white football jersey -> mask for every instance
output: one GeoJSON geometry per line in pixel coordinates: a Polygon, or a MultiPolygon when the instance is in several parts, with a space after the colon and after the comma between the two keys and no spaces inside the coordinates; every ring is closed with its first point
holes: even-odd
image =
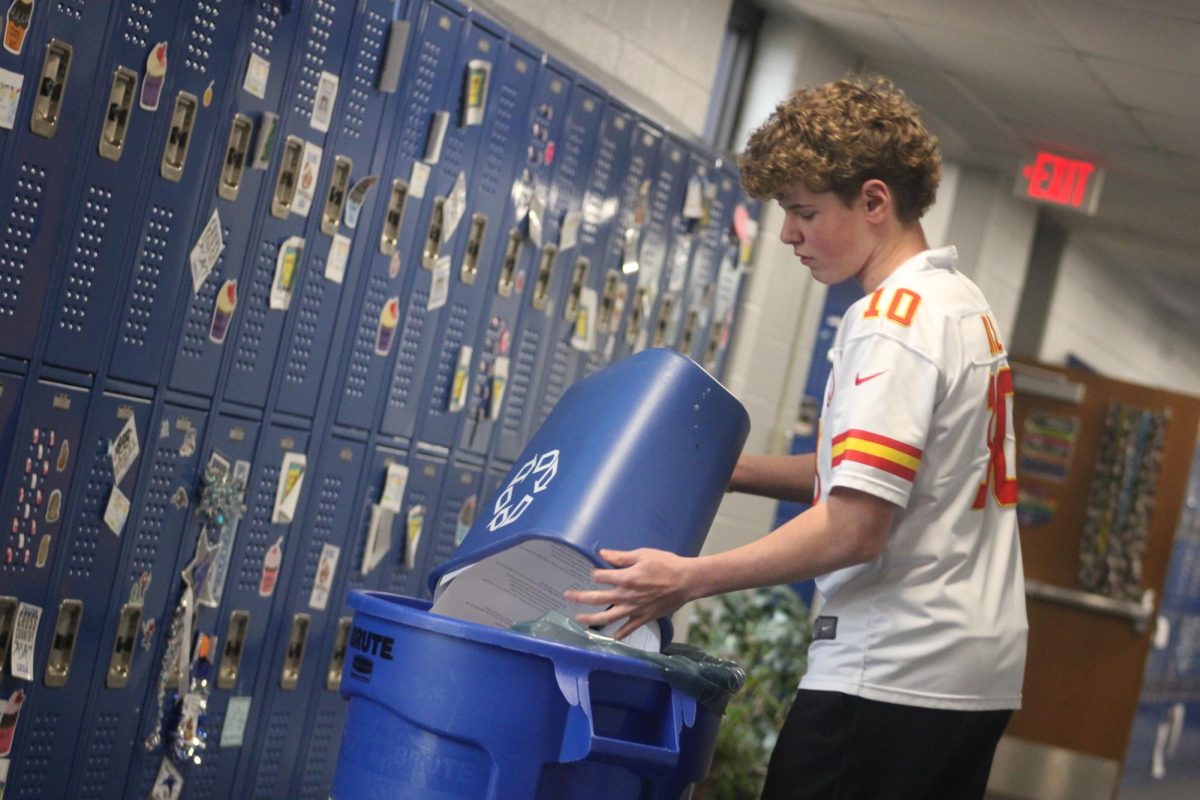
{"type": "Polygon", "coordinates": [[[967,710],[1019,708],[1028,634],[1016,513],[1015,444],[1012,420],[1012,376],[990,307],[977,287],[955,269],[957,254],[953,247],[922,252],[891,273],[873,293],[849,307],[834,343],[818,442],[816,502],[821,502],[835,486],[867,492],[899,505],[882,554],[872,561],[817,578],[824,605],[816,625],[802,688],[837,691],[904,705],[967,710]]]}

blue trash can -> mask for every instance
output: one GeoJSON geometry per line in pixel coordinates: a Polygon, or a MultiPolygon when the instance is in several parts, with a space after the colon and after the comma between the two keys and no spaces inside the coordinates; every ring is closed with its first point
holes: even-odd
{"type": "Polygon", "coordinates": [[[749,416],[740,402],[694,361],[674,351],[658,348],[639,352],[572,385],[539,428],[495,495],[484,507],[451,559],[430,571],[429,588],[434,592],[440,579],[468,565],[529,539],[547,539],[569,544],[599,566],[606,566],[597,551],[602,547],[620,550],[653,547],[692,557],[700,552],[749,431],[749,416]]]}
{"type": "Polygon", "coordinates": [[[430,613],[428,601],[376,592],[352,592],[349,603],[356,610],[340,689],[350,705],[331,796],[336,800],[610,800],[677,800],[708,772],[723,708],[710,707],[665,680],[654,665],[633,658],[589,651],[430,613]]]}

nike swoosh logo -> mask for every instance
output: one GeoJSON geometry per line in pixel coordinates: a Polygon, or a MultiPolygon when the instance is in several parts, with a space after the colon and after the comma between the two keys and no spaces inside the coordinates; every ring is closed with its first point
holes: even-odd
{"type": "Polygon", "coordinates": [[[855,384],[856,386],[871,380],[880,376],[887,372],[889,370],[884,370],[865,376],[861,376],[860,374],[856,374],[855,379],[855,384]]]}

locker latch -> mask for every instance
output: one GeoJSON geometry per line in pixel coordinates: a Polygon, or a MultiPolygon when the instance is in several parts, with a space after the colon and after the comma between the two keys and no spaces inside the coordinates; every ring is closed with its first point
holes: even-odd
{"type": "Polygon", "coordinates": [[[399,230],[408,193],[408,184],[401,179],[393,179],[387,210],[379,242],[379,250],[382,255],[391,256],[397,247],[399,230]]]}
{"type": "Polygon", "coordinates": [[[321,231],[327,235],[333,236],[338,230],[346,198],[348,194],[352,167],[352,160],[344,156],[338,155],[335,160],[329,187],[321,219],[321,231]]]}
{"type": "Polygon", "coordinates": [[[99,142],[99,155],[109,160],[118,161],[122,153],[128,129],[128,124],[135,97],[138,75],[127,67],[119,66],[114,70],[107,108],[99,142]]]}
{"type": "Polygon", "coordinates": [[[578,315],[582,297],[582,293],[585,286],[590,263],[586,257],[580,256],[576,261],[572,276],[572,281],[566,302],[563,309],[563,316],[564,320],[574,323],[578,315]]]}
{"type": "Polygon", "coordinates": [[[545,310],[549,296],[549,289],[552,277],[557,250],[557,246],[553,244],[547,244],[543,248],[540,258],[534,286],[531,296],[531,304],[534,309],[545,310]]]}
{"type": "Polygon", "coordinates": [[[511,297],[514,286],[515,275],[523,237],[521,231],[514,227],[510,231],[507,239],[504,256],[499,275],[497,286],[497,294],[502,297],[511,297]]]}
{"type": "Polygon", "coordinates": [[[126,603],[122,608],[114,641],[106,678],[106,686],[111,689],[124,688],[127,684],[136,641],[140,629],[143,606],[126,603]]]}
{"type": "Polygon", "coordinates": [[[15,620],[19,604],[15,597],[6,596],[0,598],[0,674],[2,674],[11,644],[11,640],[15,624],[15,620]]]}
{"type": "Polygon", "coordinates": [[[83,607],[82,601],[72,599],[64,599],[60,604],[51,647],[44,677],[44,683],[47,687],[58,688],[66,685],[81,622],[83,607]]]}
{"type": "Polygon", "coordinates": [[[295,689],[299,681],[311,620],[308,614],[298,613],[294,615],[280,678],[280,686],[282,690],[289,691],[295,689]]]}
{"type": "Polygon", "coordinates": [[[232,119],[227,148],[221,171],[221,176],[218,186],[218,194],[222,199],[233,201],[237,199],[244,170],[252,139],[253,123],[249,117],[237,112],[232,119]]]}
{"type": "Polygon", "coordinates": [[[47,44],[43,67],[34,102],[30,128],[33,133],[48,138],[55,134],[58,122],[73,52],[72,46],[57,39],[51,39],[47,44]]]}
{"type": "Polygon", "coordinates": [[[665,347],[670,323],[674,313],[675,298],[667,295],[663,300],[656,326],[652,346],[655,347],[665,347]]]}
{"type": "Polygon", "coordinates": [[[289,135],[285,143],[272,199],[271,215],[279,219],[286,219],[291,209],[298,183],[298,179],[302,161],[304,144],[302,140],[295,136],[289,135]]]}
{"type": "Polygon", "coordinates": [[[621,282],[621,273],[616,270],[610,270],[606,273],[604,287],[598,319],[598,330],[602,333],[615,333],[616,329],[620,322],[615,313],[617,301],[617,296],[621,282]]]}
{"type": "Polygon", "coordinates": [[[160,170],[161,177],[177,183],[182,177],[197,111],[197,97],[187,92],[181,91],[177,94],[171,118],[171,125],[163,153],[160,170]]]}
{"type": "Polygon", "coordinates": [[[635,346],[641,335],[644,321],[644,315],[648,299],[648,293],[646,287],[640,287],[636,290],[625,332],[625,343],[629,346],[635,346]]]}
{"type": "Polygon", "coordinates": [[[693,308],[688,314],[679,348],[680,352],[686,353],[690,353],[692,349],[694,339],[699,322],[699,312],[693,308]]]}
{"type": "Polygon", "coordinates": [[[422,266],[427,270],[431,271],[435,268],[440,252],[443,234],[445,198],[437,197],[434,202],[422,255],[422,266]]]}
{"type": "Polygon", "coordinates": [[[241,610],[234,610],[231,614],[225,643],[217,676],[217,688],[224,690],[232,689],[236,684],[250,619],[249,611],[241,610]]]}
{"type": "Polygon", "coordinates": [[[334,692],[339,690],[352,622],[352,617],[341,617],[338,622],[338,627],[329,664],[327,670],[325,685],[326,690],[334,692]]]}
{"type": "Polygon", "coordinates": [[[488,221],[486,215],[479,213],[474,213],[471,219],[464,257],[460,272],[460,279],[465,284],[474,284],[478,271],[479,256],[488,221]]]}
{"type": "Polygon", "coordinates": [[[707,346],[705,361],[705,368],[711,372],[715,369],[720,343],[724,337],[728,326],[726,322],[724,321],[712,326],[707,346]]]}

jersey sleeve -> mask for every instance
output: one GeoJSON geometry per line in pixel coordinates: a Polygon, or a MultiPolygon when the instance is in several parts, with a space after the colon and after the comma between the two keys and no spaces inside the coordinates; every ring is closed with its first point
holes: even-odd
{"type": "Polygon", "coordinates": [[[860,490],[906,508],[919,471],[939,389],[940,371],[936,363],[911,343],[876,331],[849,340],[833,357],[834,387],[822,424],[829,426],[831,478],[828,488],[844,487],[860,490]]]}

